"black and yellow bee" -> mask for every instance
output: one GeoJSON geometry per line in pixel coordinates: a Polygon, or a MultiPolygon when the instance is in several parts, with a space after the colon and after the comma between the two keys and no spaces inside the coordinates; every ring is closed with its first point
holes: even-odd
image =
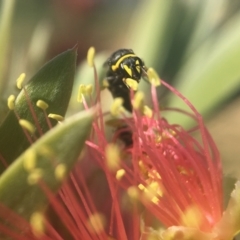
{"type": "Polygon", "coordinates": [[[140,58],[130,49],[119,49],[110,56],[104,65],[109,67],[107,73],[108,88],[110,91],[114,98],[119,97],[123,98],[124,102],[123,104],[124,108],[131,112],[132,108],[130,96],[130,91],[124,80],[130,78],[139,82],[143,74],[146,70],[144,63],[141,58],[140,58]]]}

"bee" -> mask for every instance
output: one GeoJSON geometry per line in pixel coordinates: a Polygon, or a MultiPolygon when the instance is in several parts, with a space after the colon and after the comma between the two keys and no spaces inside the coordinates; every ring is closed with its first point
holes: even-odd
{"type": "Polygon", "coordinates": [[[128,86],[125,81],[125,79],[130,78],[138,82],[138,83],[143,75],[146,71],[145,65],[141,58],[140,58],[130,49],[119,49],[112,54],[104,64],[108,69],[106,78],[108,82],[108,88],[114,98],[120,97],[124,100],[123,107],[130,112],[132,112],[132,108],[130,96],[130,90],[128,86]]]}

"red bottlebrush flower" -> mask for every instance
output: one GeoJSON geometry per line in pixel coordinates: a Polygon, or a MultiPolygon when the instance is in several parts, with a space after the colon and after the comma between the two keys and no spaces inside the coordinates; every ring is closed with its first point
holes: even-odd
{"type": "MultiPolygon", "coordinates": [[[[52,205],[58,217],[65,216],[61,221],[60,229],[66,229],[60,235],[80,239],[139,239],[145,240],[152,236],[158,239],[166,239],[163,234],[167,235],[172,226],[178,226],[176,235],[170,239],[185,239],[185,236],[195,236],[195,239],[213,239],[212,233],[216,223],[220,221],[222,214],[222,172],[219,153],[210,135],[205,127],[201,116],[191,104],[178,92],[162,80],[162,83],[187,104],[193,112],[181,112],[195,120],[196,126],[188,131],[175,124],[171,124],[163,117],[158,105],[155,86],[152,86],[152,92],[153,111],[144,106],[142,93],[138,93],[132,98],[133,110],[132,117],[128,117],[123,113],[121,119],[113,122],[119,124],[115,129],[115,133],[111,140],[106,140],[103,113],[99,107],[99,113],[93,125],[93,131],[90,138],[87,142],[88,152],[83,161],[78,164],[70,178],[71,180],[61,189],[58,200],[52,200],[52,205]],[[162,233],[153,231],[151,227],[156,224],[156,220],[169,229],[162,233]],[[92,232],[89,228],[89,219],[97,217],[100,227],[95,226],[92,232]],[[201,141],[196,140],[190,133],[200,131],[201,141]],[[91,178],[91,184],[86,180],[91,178]],[[140,200],[142,207],[136,199],[140,200]],[[64,207],[59,208],[62,203],[64,207]]],[[[122,110],[120,100],[116,99],[117,106],[112,108],[115,113],[122,110]]],[[[87,87],[81,86],[81,95],[87,93],[87,87]]],[[[99,90],[97,86],[97,100],[100,105],[99,90]]],[[[82,99],[87,109],[88,107],[83,97],[82,99]]],[[[56,231],[60,227],[53,224],[56,231]]]]}
{"type": "MultiPolygon", "coordinates": [[[[123,111],[121,98],[116,100],[110,112],[122,117],[108,122],[115,126],[112,138],[106,137],[104,119],[110,113],[103,113],[99,106],[98,113],[92,127],[92,132],[86,144],[86,148],[82,158],[76,165],[69,177],[56,196],[52,193],[44,182],[39,181],[39,185],[49,199],[50,207],[45,213],[33,213],[29,224],[12,212],[0,206],[0,217],[12,215],[9,219],[9,228],[0,224],[0,232],[11,239],[33,239],[48,240],[52,239],[85,240],[153,240],[182,240],[186,239],[203,240],[230,240],[238,230],[239,214],[233,214],[232,209],[240,212],[235,202],[240,202],[239,185],[233,193],[230,206],[223,217],[222,200],[222,172],[220,158],[217,148],[205,126],[201,116],[188,100],[187,100],[176,90],[162,80],[162,84],[170,90],[188,105],[192,112],[183,111],[176,109],[160,109],[158,104],[155,85],[157,80],[149,76],[150,80],[156,80],[151,89],[153,111],[144,105],[144,97],[141,92],[131,93],[133,111],[131,117],[123,111]],[[197,125],[188,130],[176,124],[171,124],[163,116],[164,110],[172,110],[177,111],[193,119],[197,125]],[[192,132],[199,132],[202,139],[198,140],[192,136],[192,132]],[[13,234],[10,229],[17,230],[13,234]],[[228,230],[222,229],[226,225],[228,230]],[[160,229],[160,225],[166,227],[160,229]],[[16,222],[20,223],[17,228],[16,222]]],[[[87,108],[89,107],[83,95],[88,94],[93,90],[90,86],[81,86],[79,98],[87,108]]],[[[97,101],[92,101],[90,105],[101,104],[100,93],[96,75],[96,69],[94,68],[96,83],[97,101]]],[[[94,67],[94,62],[90,59],[89,64],[94,67]]]]}
{"type": "MultiPolygon", "coordinates": [[[[138,110],[134,110],[131,128],[133,135],[133,146],[127,150],[131,153],[133,164],[132,173],[139,183],[138,187],[146,194],[147,198],[142,201],[148,208],[165,226],[169,227],[174,225],[178,226],[195,227],[204,232],[210,232],[215,224],[220,220],[222,213],[222,172],[219,153],[210,135],[204,125],[202,118],[188,101],[181,96],[177,91],[162,81],[162,84],[168,87],[176,94],[180,96],[193,111],[192,117],[196,120],[196,124],[195,130],[199,130],[201,137],[201,141],[197,141],[191,134],[180,126],[171,124],[161,116],[156,99],[153,99],[154,105],[154,110],[151,118],[141,115],[138,110]]],[[[155,91],[153,87],[152,91],[155,91]]]]}
{"type": "MultiPolygon", "coordinates": [[[[195,120],[196,126],[190,130],[186,130],[177,124],[171,124],[163,117],[158,104],[156,90],[153,85],[151,91],[152,95],[153,111],[144,106],[142,93],[138,92],[132,99],[133,110],[131,119],[127,117],[123,114],[112,141],[107,142],[105,138],[102,126],[97,123],[94,124],[95,135],[93,139],[87,143],[96,151],[95,156],[106,175],[109,180],[109,185],[116,190],[121,188],[138,197],[145,206],[145,214],[151,213],[154,217],[166,227],[179,226],[190,228],[194,228],[202,232],[211,233],[216,224],[220,221],[223,212],[222,205],[222,171],[219,153],[215,144],[204,124],[202,117],[187,99],[183,96],[175,89],[163,81],[161,83],[187,104],[191,111],[190,113],[176,109],[172,109],[180,112],[195,120]],[[192,132],[200,132],[201,140],[197,140],[192,136],[192,132]],[[125,147],[119,145],[119,139],[125,143],[125,147]]],[[[121,112],[121,99],[116,99],[116,105],[113,109],[114,114],[121,112]]],[[[141,218],[146,228],[152,224],[147,217],[141,218]]],[[[153,75],[148,77],[152,80],[156,80],[153,75]]],[[[102,118],[101,113],[99,118],[102,118]]]]}
{"type": "MultiPolygon", "coordinates": [[[[162,80],[162,84],[166,86],[182,99],[192,109],[192,113],[185,113],[195,120],[196,126],[192,130],[188,131],[175,124],[171,124],[163,117],[158,105],[156,97],[155,86],[152,87],[152,93],[154,109],[150,114],[144,115],[144,105],[141,103],[142,99],[141,94],[136,94],[133,100],[133,113],[131,118],[125,117],[120,121],[122,125],[115,133],[113,140],[116,145],[110,145],[111,150],[114,146],[109,158],[108,154],[109,144],[101,140],[104,136],[99,129],[95,129],[100,142],[93,146],[98,152],[95,157],[99,158],[99,162],[106,158],[107,163],[102,163],[102,166],[107,175],[117,174],[121,171],[124,176],[120,180],[116,180],[114,184],[116,189],[120,187],[131,192],[134,189],[139,198],[145,207],[145,214],[149,212],[166,227],[177,226],[192,227],[207,233],[211,233],[215,225],[220,219],[222,215],[222,172],[220,158],[218,150],[204,124],[201,116],[191,104],[178,92],[162,80]],[[132,138],[132,143],[128,144],[119,151],[120,147],[117,147],[117,141],[127,135],[132,138]],[[200,132],[201,137],[201,141],[197,141],[191,134],[193,130],[200,132]],[[118,159],[114,155],[114,151],[118,151],[118,159]],[[114,162],[109,164],[108,158],[114,162]]],[[[152,223],[146,219],[145,225],[150,227],[152,223]]]]}

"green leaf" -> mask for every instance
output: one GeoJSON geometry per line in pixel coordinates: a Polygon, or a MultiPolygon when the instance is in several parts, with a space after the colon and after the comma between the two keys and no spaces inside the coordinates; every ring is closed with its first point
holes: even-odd
{"type": "MultiPolygon", "coordinates": [[[[235,30],[237,29],[240,23],[240,13],[231,19],[224,25],[223,24],[221,31],[217,35],[213,35],[206,40],[192,55],[188,57],[188,60],[177,75],[176,79],[178,83],[176,87],[185,97],[189,99],[192,103],[202,114],[206,114],[224,100],[225,100],[232,94],[240,90],[240,70],[239,66],[240,54],[240,32],[235,30]]],[[[169,105],[180,108],[184,108],[183,103],[176,98],[171,98],[169,105]]],[[[178,121],[185,126],[189,124],[188,120],[182,118],[178,118],[178,121]]],[[[176,119],[176,115],[172,114],[170,115],[172,120],[176,119]]]]}
{"type": "MultiPolygon", "coordinates": [[[[42,67],[30,80],[28,84],[26,84],[17,97],[15,103],[15,107],[14,111],[11,110],[0,128],[0,153],[2,158],[9,164],[23,152],[30,144],[25,135],[22,128],[20,126],[14,112],[15,111],[19,117],[27,120],[36,126],[36,134],[37,138],[50,129],[47,123],[46,118],[42,109],[36,107],[36,103],[39,99],[45,101],[50,107],[45,111],[48,113],[52,113],[61,115],[65,115],[71,94],[75,71],[76,59],[76,49],[71,49],[57,56],[42,67]]],[[[54,125],[58,122],[52,119],[50,124],[54,125]]],[[[0,167],[0,174],[4,169],[2,164],[0,167]]]]}
{"type": "Polygon", "coordinates": [[[23,153],[2,175],[0,179],[0,202],[27,220],[31,217],[32,213],[36,211],[44,211],[48,203],[48,199],[39,184],[34,182],[40,175],[41,182],[44,182],[51,192],[55,193],[58,190],[62,183],[62,178],[57,178],[56,172],[58,167],[64,166],[66,171],[65,174],[66,177],[77,160],[87,137],[90,131],[93,117],[93,110],[81,112],[69,118],[64,122],[55,127],[47,133],[23,153]]]}
{"type": "Polygon", "coordinates": [[[15,0],[3,0],[2,2],[1,0],[0,27],[0,37],[1,35],[0,42],[0,53],[1,51],[0,58],[0,94],[2,94],[4,90],[4,76],[6,73],[6,58],[8,58],[9,45],[9,41],[11,30],[11,29],[13,14],[15,6],[15,0]]]}

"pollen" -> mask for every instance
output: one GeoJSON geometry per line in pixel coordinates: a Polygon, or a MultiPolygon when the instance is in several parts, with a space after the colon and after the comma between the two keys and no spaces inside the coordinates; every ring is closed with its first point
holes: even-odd
{"type": "Polygon", "coordinates": [[[149,180],[157,179],[161,179],[161,177],[159,173],[155,170],[152,170],[148,172],[148,176],[149,180]]]}
{"type": "Polygon", "coordinates": [[[84,84],[80,84],[78,89],[77,102],[83,102],[83,96],[85,93],[85,85],[84,84]]]}
{"type": "Polygon", "coordinates": [[[104,215],[100,213],[95,213],[91,215],[90,214],[88,221],[88,227],[90,231],[97,233],[99,233],[103,231],[106,224],[106,219],[104,215]]]}
{"type": "Polygon", "coordinates": [[[123,169],[119,169],[116,174],[116,178],[117,180],[121,180],[122,178],[126,173],[127,172],[123,169]]]}
{"type": "Polygon", "coordinates": [[[161,82],[159,77],[157,73],[153,68],[149,68],[147,71],[147,75],[150,83],[154,86],[156,87],[161,85],[161,82]]]}
{"type": "Polygon", "coordinates": [[[24,80],[25,80],[26,75],[27,74],[24,73],[20,74],[21,75],[17,78],[16,82],[16,85],[18,89],[22,89],[22,85],[24,80]]]}
{"type": "Polygon", "coordinates": [[[139,195],[139,191],[137,187],[136,186],[132,186],[128,188],[127,191],[128,195],[133,199],[138,199],[139,195]]]}
{"type": "Polygon", "coordinates": [[[14,95],[10,95],[8,98],[8,100],[7,104],[9,109],[12,110],[14,109],[15,105],[15,96],[14,95]]]}
{"type": "Polygon", "coordinates": [[[140,91],[136,93],[132,102],[132,105],[134,109],[141,110],[141,112],[144,108],[144,93],[140,91]]]}
{"type": "Polygon", "coordinates": [[[20,119],[19,122],[20,126],[21,126],[32,134],[35,132],[35,127],[32,123],[27,120],[23,119],[20,119]]]}
{"type": "Polygon", "coordinates": [[[89,66],[92,67],[94,66],[95,50],[95,48],[94,47],[90,47],[87,53],[87,61],[89,66]]]}
{"type": "Polygon", "coordinates": [[[126,86],[130,88],[134,91],[137,91],[138,87],[138,82],[136,80],[129,78],[125,78],[127,79],[123,79],[123,81],[126,85],[126,86]]]}
{"type": "Polygon", "coordinates": [[[47,115],[49,116],[48,117],[55,120],[60,122],[64,120],[64,117],[61,115],[51,113],[47,115]]]}
{"type": "Polygon", "coordinates": [[[120,150],[117,145],[113,144],[109,144],[106,146],[105,153],[106,157],[106,161],[107,167],[108,167],[110,171],[114,171],[118,169],[119,168],[120,160],[120,150]]]}
{"type": "Polygon", "coordinates": [[[123,110],[124,109],[122,105],[123,103],[123,99],[121,98],[115,98],[113,104],[111,105],[111,109],[110,111],[113,116],[118,116],[123,110]]]}
{"type": "Polygon", "coordinates": [[[54,175],[55,173],[55,178],[60,181],[61,181],[65,178],[67,170],[66,165],[64,164],[58,164],[56,168],[55,167],[54,175]]]}
{"type": "Polygon", "coordinates": [[[147,106],[145,104],[143,111],[144,115],[148,117],[148,118],[152,118],[153,114],[153,110],[147,106]]]}
{"type": "Polygon", "coordinates": [[[203,221],[203,217],[201,212],[199,208],[196,206],[190,206],[183,214],[181,217],[181,221],[183,225],[184,226],[189,227],[200,228],[200,225],[201,227],[203,221]]]}
{"type": "Polygon", "coordinates": [[[32,227],[33,232],[36,237],[41,237],[44,233],[45,229],[44,218],[43,214],[39,212],[35,212],[31,215],[30,219],[30,223],[32,227]]]}
{"type": "Polygon", "coordinates": [[[146,188],[143,184],[140,184],[139,183],[138,188],[143,191],[144,195],[143,195],[147,201],[150,201],[155,204],[158,204],[160,200],[159,201],[159,197],[161,197],[163,196],[163,192],[161,190],[158,182],[156,181],[151,182],[146,188]]]}
{"type": "Polygon", "coordinates": [[[36,106],[42,109],[42,110],[46,110],[49,106],[46,102],[42,100],[38,100],[36,104],[36,106]]]}
{"type": "Polygon", "coordinates": [[[92,84],[88,84],[87,86],[86,84],[86,90],[85,88],[86,94],[90,96],[92,94],[93,90],[93,85],[92,84]]]}
{"type": "Polygon", "coordinates": [[[143,191],[145,188],[146,187],[142,184],[140,184],[139,183],[138,188],[143,191]]]}
{"type": "Polygon", "coordinates": [[[31,171],[35,168],[36,164],[36,151],[34,151],[34,150],[30,148],[30,149],[26,151],[24,155],[23,166],[25,170],[30,172],[31,171]]]}
{"type": "Polygon", "coordinates": [[[91,84],[86,85],[84,84],[80,84],[79,86],[77,98],[77,102],[83,102],[83,96],[85,95],[90,96],[92,94],[93,90],[93,85],[91,84]]]}
{"type": "Polygon", "coordinates": [[[29,175],[28,174],[27,181],[29,185],[33,185],[37,184],[40,179],[41,179],[43,174],[43,170],[39,168],[35,168],[34,171],[33,169],[29,175]]]}

